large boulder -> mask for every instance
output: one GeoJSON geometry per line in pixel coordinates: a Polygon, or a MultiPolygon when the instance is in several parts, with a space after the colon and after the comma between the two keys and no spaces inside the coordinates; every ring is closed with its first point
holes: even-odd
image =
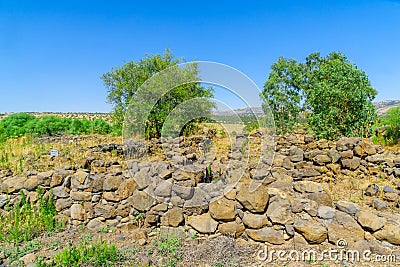
{"type": "Polygon", "coordinates": [[[335,216],[332,221],[328,226],[328,236],[329,242],[336,244],[338,240],[342,239],[346,240],[349,245],[351,245],[359,241],[364,239],[364,232],[360,225],[350,215],[340,211],[337,211],[335,216]]]}
{"type": "Polygon", "coordinates": [[[246,230],[246,234],[252,239],[256,241],[265,242],[267,242],[275,245],[279,245],[284,244],[285,240],[284,239],[283,231],[276,230],[271,227],[263,227],[265,228],[257,229],[248,229],[246,230]]]}
{"type": "Polygon", "coordinates": [[[231,221],[233,222],[228,222],[220,224],[218,227],[219,233],[220,231],[223,235],[224,234],[237,237],[241,235],[242,235],[245,230],[245,225],[244,227],[243,223],[238,223],[235,221],[231,221]]]}
{"type": "Polygon", "coordinates": [[[392,222],[388,222],[382,229],[378,231],[373,234],[377,239],[382,241],[386,241],[394,245],[400,245],[400,225],[399,225],[396,223],[392,222]]]}
{"type": "Polygon", "coordinates": [[[135,191],[132,196],[128,198],[128,203],[129,203],[136,209],[140,211],[147,211],[154,205],[155,201],[155,199],[149,194],[143,191],[135,191]]]}
{"type": "Polygon", "coordinates": [[[356,218],[360,225],[365,229],[369,231],[373,231],[374,232],[380,229],[385,225],[386,221],[386,219],[378,216],[371,212],[361,210],[356,213],[356,218]]]}
{"type": "Polygon", "coordinates": [[[166,212],[161,218],[161,225],[168,226],[177,227],[184,219],[182,209],[175,207],[166,212]]]}
{"type": "Polygon", "coordinates": [[[301,234],[309,243],[314,244],[319,244],[326,240],[327,236],[327,229],[323,226],[319,224],[310,222],[305,220],[297,220],[294,224],[293,226],[296,231],[297,232],[301,234]]]}
{"type": "Polygon", "coordinates": [[[216,231],[218,226],[218,222],[213,219],[208,212],[204,214],[196,216],[189,216],[188,219],[188,224],[194,228],[194,229],[200,233],[206,234],[210,234],[215,232],[216,231]]]}
{"type": "Polygon", "coordinates": [[[211,217],[212,217],[217,220],[227,221],[234,220],[236,215],[235,208],[235,201],[226,199],[227,198],[223,197],[218,199],[211,202],[209,206],[209,210],[211,217]]]}
{"type": "Polygon", "coordinates": [[[251,190],[250,188],[250,184],[248,183],[241,183],[238,187],[238,192],[236,196],[236,199],[248,210],[252,212],[259,213],[264,212],[267,206],[269,199],[269,195],[267,191],[267,189],[265,185],[261,184],[254,189],[256,190],[251,190]]]}
{"type": "Polygon", "coordinates": [[[267,216],[264,214],[254,214],[249,212],[245,212],[242,219],[243,222],[247,227],[257,229],[261,228],[267,225],[269,221],[268,220],[267,216]]]}

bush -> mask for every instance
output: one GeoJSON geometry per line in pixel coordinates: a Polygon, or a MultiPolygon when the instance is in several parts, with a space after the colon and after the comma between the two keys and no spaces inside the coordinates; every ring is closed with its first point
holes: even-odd
{"type": "Polygon", "coordinates": [[[387,144],[398,144],[400,140],[400,107],[395,107],[390,109],[386,115],[382,119],[380,124],[383,126],[384,132],[383,132],[381,137],[383,137],[383,142],[387,144]]]}
{"type": "Polygon", "coordinates": [[[6,139],[9,138],[13,137],[17,137],[25,135],[27,132],[27,128],[24,126],[32,124],[38,118],[36,118],[32,115],[31,115],[24,113],[17,113],[6,117],[0,121],[0,136],[1,136],[6,139]]]}
{"type": "Polygon", "coordinates": [[[107,122],[100,118],[90,122],[88,119],[76,119],[64,118],[56,116],[44,116],[39,118],[25,113],[16,113],[18,114],[13,114],[5,118],[0,121],[0,141],[3,141],[8,138],[20,137],[24,135],[41,136],[51,136],[67,134],[79,135],[84,134],[112,134],[117,136],[122,134],[122,130],[120,125],[115,125],[111,126],[107,122]]]}

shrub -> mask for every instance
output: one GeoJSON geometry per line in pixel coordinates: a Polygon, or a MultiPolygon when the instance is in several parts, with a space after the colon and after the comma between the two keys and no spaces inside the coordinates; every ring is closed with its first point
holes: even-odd
{"type": "Polygon", "coordinates": [[[381,125],[384,126],[385,129],[383,133],[384,142],[388,144],[398,144],[400,139],[400,107],[394,107],[389,110],[387,114],[383,117],[381,121],[381,125]]]}

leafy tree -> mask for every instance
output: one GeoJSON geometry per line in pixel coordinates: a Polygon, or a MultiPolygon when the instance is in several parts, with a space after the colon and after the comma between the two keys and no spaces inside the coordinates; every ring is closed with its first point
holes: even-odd
{"type": "Polygon", "coordinates": [[[333,52],[322,58],[319,53],[310,54],[306,59],[306,63],[299,63],[292,59],[281,58],[271,66],[272,70],[264,86],[263,94],[274,113],[275,122],[278,128],[282,132],[290,131],[305,116],[310,129],[320,138],[333,139],[343,136],[366,136],[370,133],[372,125],[376,118],[376,114],[372,102],[377,92],[371,86],[367,75],[354,64],[347,59],[345,55],[338,52],[333,52]]]}
{"type": "Polygon", "coordinates": [[[69,128],[68,132],[71,134],[79,135],[83,134],[87,134],[91,132],[91,123],[89,120],[85,119],[73,119],[69,128]]]}
{"type": "Polygon", "coordinates": [[[95,133],[102,134],[106,134],[110,133],[111,129],[111,126],[106,122],[102,119],[101,118],[93,121],[93,132],[95,133]]]}
{"type": "MultiPolygon", "coordinates": [[[[163,92],[171,81],[167,79],[173,78],[185,80],[195,80],[190,78],[197,78],[198,72],[197,66],[193,64],[189,64],[183,68],[176,67],[178,63],[184,63],[183,59],[175,59],[170,51],[166,50],[163,55],[158,54],[154,55],[149,55],[137,61],[132,61],[127,63],[120,67],[115,68],[110,72],[104,74],[101,77],[108,91],[107,101],[113,105],[113,117],[116,123],[122,125],[129,104],[132,104],[131,108],[136,108],[134,116],[145,116],[146,125],[142,125],[138,122],[136,128],[141,129],[145,128],[146,137],[155,137],[160,136],[164,122],[170,113],[178,106],[186,101],[197,97],[210,98],[213,94],[211,89],[202,87],[199,83],[187,83],[176,87],[170,90],[165,95],[163,92]],[[168,77],[161,77],[160,81],[154,81],[147,83],[139,96],[137,94],[140,87],[150,78],[161,71],[172,68],[171,73],[168,77]],[[145,113],[141,114],[142,110],[146,110],[154,99],[158,100],[152,108],[150,114],[145,113]],[[144,93],[150,96],[143,99],[144,93]],[[149,100],[146,102],[140,102],[138,101],[149,100]],[[168,80],[161,80],[165,78],[168,80]]],[[[201,108],[209,110],[214,106],[210,103],[201,108]]],[[[139,119],[140,122],[145,120],[139,119]]]]}

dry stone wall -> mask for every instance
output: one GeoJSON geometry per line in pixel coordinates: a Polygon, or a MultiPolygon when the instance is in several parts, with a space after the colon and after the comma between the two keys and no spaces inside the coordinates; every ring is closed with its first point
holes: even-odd
{"type": "MultiPolygon", "coordinates": [[[[385,242],[392,245],[400,245],[399,188],[391,187],[380,188],[373,184],[364,189],[365,195],[371,198],[371,207],[361,207],[354,203],[342,200],[334,201],[326,189],[326,182],[334,183],[342,177],[352,176],[361,179],[371,176],[379,176],[395,182],[400,179],[400,155],[385,153],[381,146],[372,144],[369,140],[357,138],[343,138],[335,142],[323,140],[316,141],[312,136],[301,132],[276,138],[275,157],[272,166],[262,163],[257,169],[255,164],[247,164],[245,173],[235,184],[226,184],[228,180],[236,175],[235,170],[244,163],[238,154],[241,145],[234,145],[226,158],[216,159],[210,164],[205,164],[191,152],[192,142],[186,141],[187,148],[183,154],[172,155],[178,163],[171,165],[167,160],[143,161],[129,161],[126,169],[122,161],[110,161],[101,158],[102,153],[112,150],[122,154],[122,147],[114,144],[105,145],[92,148],[87,159],[79,166],[64,164],[63,168],[44,172],[30,171],[20,175],[14,175],[9,171],[0,171],[0,211],[3,217],[5,207],[19,201],[21,189],[32,203],[39,199],[36,189],[39,185],[46,193],[53,196],[58,217],[73,225],[83,225],[93,230],[111,227],[128,230],[137,227],[183,227],[189,234],[212,235],[218,233],[279,245],[296,238],[301,238],[309,244],[334,243],[343,238],[352,246],[372,247],[375,242],[385,242]],[[257,186],[252,188],[255,181],[257,186]]],[[[237,140],[248,137],[238,135],[237,140]]]]}

